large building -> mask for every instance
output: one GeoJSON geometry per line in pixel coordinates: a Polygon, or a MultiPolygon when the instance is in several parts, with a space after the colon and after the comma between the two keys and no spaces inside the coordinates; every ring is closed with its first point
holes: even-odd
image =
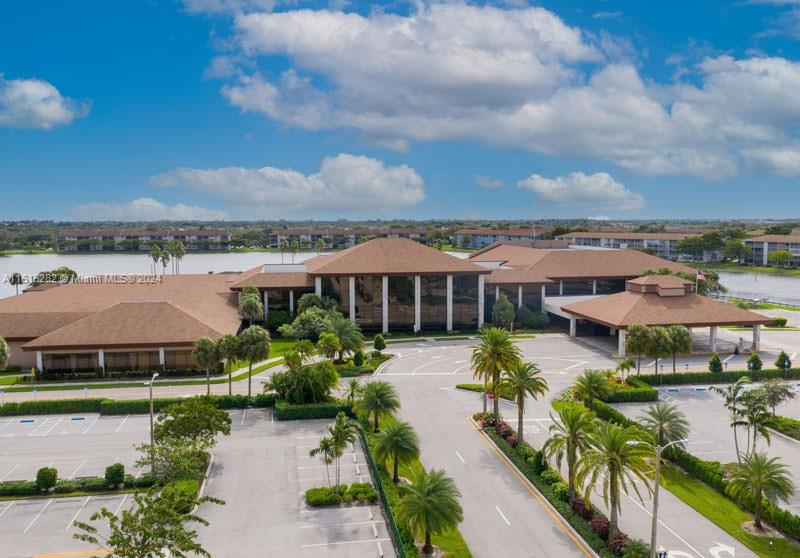
{"type": "Polygon", "coordinates": [[[745,246],[750,248],[749,263],[756,265],[770,265],[769,256],[776,251],[781,250],[787,251],[793,256],[792,260],[784,264],[794,267],[800,265],[800,235],[796,234],[791,235],[766,235],[745,239],[743,242],[745,246]]]}
{"type": "Polygon", "coordinates": [[[675,233],[665,232],[647,233],[596,231],[592,232],[573,232],[557,237],[566,240],[572,245],[584,247],[623,249],[648,250],[658,257],[670,260],[678,260],[682,255],[677,247],[680,241],[690,236],[698,236],[688,233],[675,233]]]}
{"type": "Polygon", "coordinates": [[[523,241],[532,242],[540,239],[551,230],[540,226],[529,228],[501,229],[462,229],[455,232],[452,238],[456,247],[470,249],[481,249],[497,242],[508,241],[523,241]]]}
{"type": "Polygon", "coordinates": [[[83,230],[63,231],[58,234],[56,247],[58,252],[148,251],[154,243],[163,246],[174,240],[180,240],[187,251],[213,251],[228,250],[230,246],[230,236],[227,231],[215,229],[201,229],[197,230],[83,230]]]}
{"type": "Polygon", "coordinates": [[[295,242],[300,249],[311,250],[315,249],[318,241],[322,240],[326,250],[338,250],[351,247],[370,239],[379,238],[405,238],[415,240],[423,243],[427,243],[427,234],[425,229],[343,229],[333,228],[329,229],[276,229],[268,234],[268,247],[278,249],[285,243],[295,242]]]}

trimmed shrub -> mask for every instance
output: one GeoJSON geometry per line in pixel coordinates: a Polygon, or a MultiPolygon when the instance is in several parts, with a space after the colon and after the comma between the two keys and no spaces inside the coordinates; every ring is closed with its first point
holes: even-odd
{"type": "Polygon", "coordinates": [[[505,438],[506,442],[513,448],[517,447],[519,443],[517,437],[513,434],[510,435],[506,437],[505,438]]]}
{"type": "Polygon", "coordinates": [[[629,537],[623,533],[619,533],[607,540],[607,545],[610,550],[616,554],[619,555],[623,550],[629,543],[629,537]]]}
{"type": "Polygon", "coordinates": [[[121,463],[116,463],[106,467],[104,476],[107,487],[118,487],[124,484],[125,480],[125,466],[121,463]]]}
{"type": "Polygon", "coordinates": [[[560,481],[551,485],[551,487],[554,495],[560,500],[564,502],[567,502],[569,498],[569,487],[567,483],[562,481],[560,481]]]}
{"type": "Polygon", "coordinates": [[[385,349],[386,345],[385,340],[382,334],[376,334],[373,340],[373,348],[379,353],[385,349]]]}
{"type": "Polygon", "coordinates": [[[774,317],[771,326],[774,327],[785,327],[787,324],[787,318],[783,317],[774,317]]]}
{"type": "Polygon", "coordinates": [[[378,498],[378,494],[370,483],[352,483],[344,495],[346,497],[350,496],[352,499],[361,503],[376,503],[378,498]]]}
{"type": "Polygon", "coordinates": [[[763,367],[763,363],[760,357],[756,352],[752,352],[749,357],[747,361],[747,366],[750,371],[760,371],[763,367]]]}
{"type": "Polygon", "coordinates": [[[361,351],[357,351],[354,355],[353,360],[353,365],[356,367],[362,367],[364,363],[364,356],[362,352],[361,351]]]}
{"type": "Polygon", "coordinates": [[[603,398],[603,401],[610,403],[641,402],[649,402],[658,400],[658,391],[648,384],[639,380],[633,376],[626,379],[625,387],[621,387],[609,392],[607,396],[603,398]]]}
{"type": "Polygon", "coordinates": [[[546,329],[549,325],[549,319],[546,313],[534,311],[524,305],[520,308],[518,318],[521,326],[526,329],[546,329]]]}
{"type": "Polygon", "coordinates": [[[278,401],[275,406],[275,411],[274,415],[276,420],[295,420],[335,418],[339,412],[343,412],[349,416],[353,416],[352,406],[346,403],[330,402],[301,405],[290,404],[283,401],[278,401]]]}
{"type": "Polygon", "coordinates": [[[594,532],[603,539],[607,539],[609,532],[610,528],[610,524],[609,520],[604,517],[600,515],[596,515],[591,519],[590,524],[593,532],[594,532]]]}
{"type": "Polygon", "coordinates": [[[638,379],[652,385],[680,385],[714,383],[732,383],[742,377],[747,376],[754,381],[759,381],[776,378],[800,378],[800,368],[795,368],[784,370],[772,368],[755,371],[740,370],[717,373],[703,372],[695,372],[653,375],[640,375],[638,379]]]}
{"type": "Polygon", "coordinates": [[[37,470],[36,481],[36,487],[39,492],[51,491],[55,488],[57,481],[57,469],[50,467],[44,467],[37,470]]]}
{"type": "Polygon", "coordinates": [[[267,328],[272,331],[276,331],[281,326],[292,322],[292,318],[289,312],[284,310],[269,310],[266,323],[267,328]]]}
{"type": "Polygon", "coordinates": [[[498,421],[497,425],[495,426],[495,430],[497,434],[504,438],[511,436],[514,432],[511,426],[507,423],[503,421],[498,421]]]}
{"type": "Polygon", "coordinates": [[[723,366],[719,356],[715,351],[712,355],[708,363],[708,368],[711,373],[719,374],[723,372],[723,366]]]}
{"type": "Polygon", "coordinates": [[[791,368],[792,364],[790,359],[787,353],[782,350],[777,357],[774,364],[777,369],[786,370],[791,368]]]}
{"type": "Polygon", "coordinates": [[[558,472],[552,469],[547,469],[540,473],[541,481],[549,485],[552,485],[558,482],[563,482],[561,477],[558,472]]]}
{"type": "Polygon", "coordinates": [[[338,491],[328,487],[322,487],[312,488],[306,491],[305,496],[305,500],[308,505],[314,507],[335,506],[342,503],[342,493],[344,493],[346,489],[346,485],[339,485],[338,491]]]}
{"type": "Polygon", "coordinates": [[[4,482],[0,482],[0,496],[29,496],[37,494],[37,483],[34,481],[6,481],[4,482]]]}
{"type": "Polygon", "coordinates": [[[631,539],[628,543],[622,550],[622,558],[649,558],[650,554],[649,549],[649,545],[643,541],[638,539],[631,539]]]}
{"type": "Polygon", "coordinates": [[[591,506],[586,503],[582,498],[574,498],[570,504],[574,512],[584,519],[588,521],[592,519],[595,513],[591,506]]]}
{"type": "MultiPolygon", "coordinates": [[[[145,414],[149,413],[150,407],[150,403],[149,399],[120,400],[110,400],[106,399],[101,401],[99,413],[106,415],[139,414],[145,414]]],[[[157,412],[170,405],[184,402],[187,398],[160,398],[153,401],[154,410],[157,412]]]]}

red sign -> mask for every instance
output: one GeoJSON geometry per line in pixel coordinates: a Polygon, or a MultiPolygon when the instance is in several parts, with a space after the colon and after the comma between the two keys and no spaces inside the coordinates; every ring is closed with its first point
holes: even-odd
{"type": "Polygon", "coordinates": [[[494,393],[490,391],[491,392],[487,392],[488,399],[492,400],[494,397],[494,393]]]}

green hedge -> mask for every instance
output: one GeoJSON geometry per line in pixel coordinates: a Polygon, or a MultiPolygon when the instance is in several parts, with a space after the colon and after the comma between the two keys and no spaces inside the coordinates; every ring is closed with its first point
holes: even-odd
{"type": "MultiPolygon", "coordinates": [[[[483,384],[475,383],[465,383],[463,384],[457,384],[454,388],[458,389],[470,391],[483,394],[484,387],[483,384]]],[[[501,392],[500,397],[509,401],[514,401],[511,397],[502,393],[501,392]]]]}
{"type": "MultiPolygon", "coordinates": [[[[109,492],[118,488],[109,485],[104,477],[87,477],[76,479],[61,479],[56,481],[53,493],[64,494],[78,492],[109,492]]],[[[19,497],[34,496],[39,494],[36,481],[5,481],[0,483],[0,496],[5,497],[14,496],[19,497]]],[[[125,476],[124,488],[148,488],[156,484],[156,480],[148,474],[137,478],[130,475],[125,476]]]]}
{"type": "Polygon", "coordinates": [[[305,493],[305,500],[308,505],[314,507],[337,506],[343,503],[348,504],[354,502],[365,504],[373,504],[377,502],[378,497],[377,493],[370,483],[360,483],[356,482],[351,485],[342,484],[337,487],[317,487],[309,489],[305,493]]]}
{"type": "Polygon", "coordinates": [[[640,402],[652,402],[658,400],[658,391],[649,384],[634,377],[629,377],[626,381],[625,387],[617,388],[604,398],[604,401],[611,403],[640,402]]]}
{"type": "Polygon", "coordinates": [[[773,419],[773,429],[783,434],[795,439],[800,440],[800,420],[782,416],[775,416],[773,419]]]}
{"type": "MultiPolygon", "coordinates": [[[[11,402],[0,405],[0,416],[40,415],[49,414],[88,413],[97,413],[109,415],[122,414],[142,414],[149,413],[149,399],[121,400],[91,398],[89,399],[72,399],[11,402]]],[[[243,395],[234,395],[212,396],[212,400],[222,409],[243,408],[250,406],[257,407],[272,407],[275,403],[275,394],[260,394],[249,398],[243,395]]],[[[156,398],[154,402],[154,408],[157,412],[169,405],[184,402],[188,398],[156,398]]]]}
{"type": "Polygon", "coordinates": [[[278,420],[295,420],[335,418],[339,412],[343,412],[349,416],[353,416],[352,407],[349,403],[329,402],[300,405],[290,404],[283,401],[280,401],[275,404],[275,410],[274,417],[278,420]]]}
{"type": "Polygon", "coordinates": [[[800,378],[800,368],[792,368],[787,371],[773,368],[756,371],[730,371],[717,373],[707,372],[695,372],[651,374],[635,376],[639,380],[653,386],[664,385],[700,384],[715,383],[733,383],[744,376],[750,377],[753,381],[757,381],[776,378],[800,378]]]}

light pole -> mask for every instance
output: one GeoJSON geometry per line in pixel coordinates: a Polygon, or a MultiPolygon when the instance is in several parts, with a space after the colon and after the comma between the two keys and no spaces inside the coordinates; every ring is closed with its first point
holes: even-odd
{"type": "Polygon", "coordinates": [[[155,474],[154,459],[154,411],[153,388],[154,382],[159,375],[157,371],[153,375],[149,384],[149,395],[150,403],[149,407],[150,415],[150,443],[151,465],[151,473],[155,474]]]}
{"type": "Polygon", "coordinates": [[[675,444],[686,443],[688,439],[681,439],[670,442],[663,446],[651,444],[645,441],[633,440],[627,442],[631,445],[637,445],[642,444],[652,448],[655,452],[656,460],[654,478],[653,503],[651,529],[650,552],[650,558],[656,558],[657,554],[657,537],[658,521],[657,517],[658,513],[658,501],[660,481],[660,477],[661,455],[664,450],[675,444]]]}

